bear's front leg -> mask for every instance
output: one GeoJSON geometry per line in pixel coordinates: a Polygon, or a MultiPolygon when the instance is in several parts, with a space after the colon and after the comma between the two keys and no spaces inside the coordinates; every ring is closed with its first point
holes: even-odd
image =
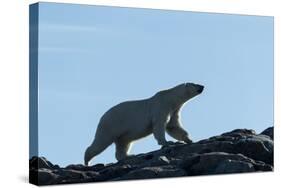
{"type": "Polygon", "coordinates": [[[181,141],[183,141],[188,144],[192,143],[192,141],[189,137],[188,133],[181,127],[181,122],[180,124],[178,112],[177,110],[175,113],[176,114],[172,116],[169,122],[166,127],[166,130],[169,135],[175,139],[181,141]]]}
{"type": "Polygon", "coordinates": [[[183,141],[188,144],[192,143],[192,140],[190,140],[188,134],[184,129],[179,126],[170,126],[168,125],[166,129],[167,133],[172,137],[177,140],[182,141],[183,141]]]}
{"type": "Polygon", "coordinates": [[[164,121],[160,121],[156,123],[155,123],[153,127],[153,134],[159,145],[164,146],[173,144],[173,142],[171,141],[167,141],[165,137],[165,131],[166,127],[165,129],[167,123],[164,121]]]}

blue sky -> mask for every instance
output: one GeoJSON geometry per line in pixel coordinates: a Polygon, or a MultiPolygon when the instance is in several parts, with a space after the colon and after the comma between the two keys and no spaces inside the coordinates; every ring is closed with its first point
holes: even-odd
{"type": "MultiPolygon", "coordinates": [[[[246,128],[253,129],[259,132],[273,125],[273,17],[231,15],[145,9],[122,8],[112,7],[49,3],[40,3],[39,12],[39,155],[44,156],[54,163],[64,166],[68,164],[83,163],[83,157],[86,147],[92,142],[99,119],[109,108],[123,101],[147,98],[153,95],[160,90],[172,87],[182,82],[192,82],[201,84],[205,86],[204,92],[185,106],[182,112],[182,120],[184,128],[188,131],[192,139],[196,141],[239,128],[246,128]]],[[[160,148],[152,136],[135,142],[130,152],[136,154],[155,150],[160,148]]],[[[94,159],[92,163],[102,163],[115,162],[114,153],[115,149],[113,145],[94,159]]],[[[167,140],[173,140],[168,135],[167,140]]]]}

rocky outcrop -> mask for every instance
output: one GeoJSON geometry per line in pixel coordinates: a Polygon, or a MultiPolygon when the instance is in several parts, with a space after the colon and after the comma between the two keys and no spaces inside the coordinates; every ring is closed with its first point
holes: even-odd
{"type": "Polygon", "coordinates": [[[261,133],[262,135],[266,135],[269,136],[273,141],[274,137],[274,134],[273,127],[270,127],[268,128],[261,133]]]}
{"type": "Polygon", "coordinates": [[[270,127],[260,134],[256,134],[254,130],[238,129],[191,144],[176,143],[172,145],[164,147],[158,150],[144,154],[133,156],[113,164],[98,164],[91,166],[86,166],[79,164],[62,167],[53,164],[43,157],[33,157],[30,161],[30,182],[34,184],[41,185],[92,182],[140,179],[176,177],[215,174],[244,173],[250,172],[273,171],[273,127],[270,127]]]}

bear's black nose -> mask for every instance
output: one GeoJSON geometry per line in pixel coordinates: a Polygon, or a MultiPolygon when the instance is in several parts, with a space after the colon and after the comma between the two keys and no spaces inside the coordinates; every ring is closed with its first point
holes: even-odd
{"type": "Polygon", "coordinates": [[[199,85],[199,87],[197,91],[198,93],[202,93],[202,92],[204,88],[204,86],[199,85]]]}

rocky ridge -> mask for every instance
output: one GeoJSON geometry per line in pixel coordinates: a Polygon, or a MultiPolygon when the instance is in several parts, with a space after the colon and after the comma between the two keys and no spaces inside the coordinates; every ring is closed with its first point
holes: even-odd
{"type": "Polygon", "coordinates": [[[252,172],[273,171],[273,127],[270,127],[260,134],[256,134],[254,130],[242,129],[238,129],[191,144],[176,143],[151,152],[130,157],[116,163],[106,164],[98,164],[91,166],[85,166],[81,164],[74,164],[63,167],[53,164],[44,157],[34,157],[29,161],[30,165],[30,182],[37,185],[63,184],[70,183],[95,182],[124,180],[143,179],[157,178],[176,177],[202,175],[252,172]]]}

